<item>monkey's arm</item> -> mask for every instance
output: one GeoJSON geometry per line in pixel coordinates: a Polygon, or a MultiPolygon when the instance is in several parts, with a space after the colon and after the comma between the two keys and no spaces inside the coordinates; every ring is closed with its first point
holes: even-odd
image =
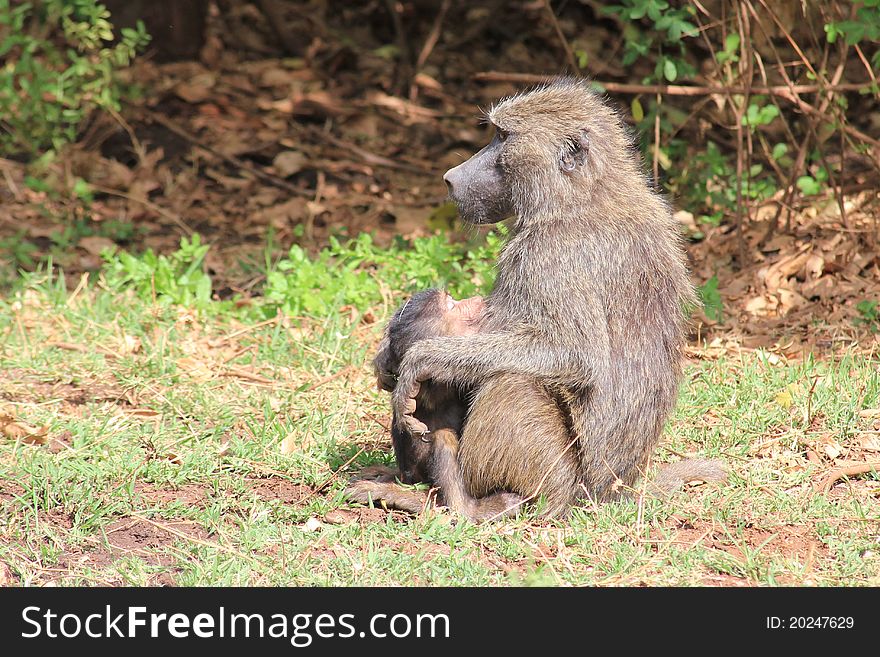
{"type": "Polygon", "coordinates": [[[402,360],[397,383],[392,396],[392,406],[402,427],[411,433],[422,434],[427,433],[427,427],[413,417],[420,382],[430,379],[438,382],[460,385],[474,385],[501,373],[516,374],[549,382],[579,383],[586,386],[594,382],[598,364],[603,358],[590,353],[588,346],[576,348],[538,340],[532,335],[522,333],[494,332],[467,336],[435,338],[419,341],[413,345],[402,360]]]}

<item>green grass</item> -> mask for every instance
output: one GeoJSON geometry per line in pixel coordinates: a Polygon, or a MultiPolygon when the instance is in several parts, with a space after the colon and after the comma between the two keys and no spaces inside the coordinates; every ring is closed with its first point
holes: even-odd
{"type": "Polygon", "coordinates": [[[341,494],[348,477],[363,465],[390,460],[388,395],[376,390],[369,363],[394,302],[292,322],[282,314],[265,323],[231,312],[194,312],[174,304],[145,300],[128,289],[92,283],[74,295],[53,278],[35,277],[0,304],[0,436],[0,574],[13,584],[340,585],[880,585],[880,477],[872,472],[841,481],[826,494],[814,488],[835,466],[832,457],[847,463],[880,460],[866,440],[878,436],[880,417],[859,411],[880,407],[880,364],[875,356],[857,353],[786,363],[762,352],[693,349],[678,406],[656,455],[662,461],[686,454],[723,458],[733,470],[729,483],[688,488],[667,501],[649,500],[578,507],[563,521],[545,521],[528,512],[512,520],[477,526],[435,511],[420,518],[347,504],[341,494]]]}

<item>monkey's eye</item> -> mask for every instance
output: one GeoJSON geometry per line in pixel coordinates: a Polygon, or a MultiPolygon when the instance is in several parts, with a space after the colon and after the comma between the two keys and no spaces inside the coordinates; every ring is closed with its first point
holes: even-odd
{"type": "Polygon", "coordinates": [[[510,134],[508,131],[506,131],[499,127],[496,127],[496,136],[499,141],[502,142],[506,141],[510,134]]]}

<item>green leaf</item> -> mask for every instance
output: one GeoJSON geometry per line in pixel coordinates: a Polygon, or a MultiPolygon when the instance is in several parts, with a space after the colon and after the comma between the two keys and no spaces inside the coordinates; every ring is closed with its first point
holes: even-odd
{"type": "Polygon", "coordinates": [[[772,104],[766,106],[761,109],[759,116],[759,120],[762,125],[770,124],[775,118],[779,116],[779,110],[777,106],[772,104]]]}
{"type": "Polygon", "coordinates": [[[824,24],[824,29],[826,33],[826,37],[827,41],[831,44],[835,43],[840,33],[835,23],[824,24]]]}
{"type": "Polygon", "coordinates": [[[719,282],[717,276],[714,276],[698,289],[702,300],[704,313],[710,319],[716,322],[723,322],[723,303],[718,288],[719,282]]]}
{"type": "Polygon", "coordinates": [[[811,176],[808,175],[802,176],[797,179],[796,184],[799,190],[805,195],[817,195],[821,190],[819,182],[811,176]]]}
{"type": "Polygon", "coordinates": [[[741,42],[741,36],[737,33],[730,33],[725,39],[724,51],[729,54],[733,54],[739,49],[741,42]]]}
{"type": "Polygon", "coordinates": [[[677,77],[677,68],[675,63],[670,59],[666,59],[663,65],[663,69],[664,77],[670,82],[674,82],[677,77]]]}
{"type": "Polygon", "coordinates": [[[51,186],[45,181],[41,180],[27,174],[24,179],[24,184],[30,189],[34,191],[43,192],[48,192],[51,190],[51,186]]]}
{"type": "Polygon", "coordinates": [[[73,192],[76,197],[89,202],[93,201],[93,195],[91,187],[86,181],[78,177],[75,180],[73,188],[73,192]]]}
{"type": "Polygon", "coordinates": [[[636,123],[640,123],[644,118],[644,110],[638,98],[634,98],[631,103],[631,111],[633,119],[636,123]]]}
{"type": "Polygon", "coordinates": [[[393,44],[388,44],[373,50],[373,54],[385,60],[393,60],[399,58],[399,48],[393,44]]]}

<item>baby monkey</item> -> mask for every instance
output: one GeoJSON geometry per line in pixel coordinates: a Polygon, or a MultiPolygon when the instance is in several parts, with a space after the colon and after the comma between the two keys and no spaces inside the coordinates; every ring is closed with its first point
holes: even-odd
{"type": "MultiPolygon", "coordinates": [[[[406,484],[425,483],[439,487],[439,499],[447,506],[473,520],[480,520],[515,512],[523,498],[511,493],[497,492],[479,499],[473,497],[465,487],[458,459],[459,441],[467,410],[468,391],[456,386],[428,380],[420,384],[414,416],[428,431],[423,435],[407,432],[400,424],[395,414],[392,425],[392,442],[399,470],[379,468],[368,469],[371,477],[353,482],[346,493],[350,499],[364,503],[381,500],[388,506],[416,513],[423,509],[426,499],[425,494],[395,485],[395,478],[406,484]]],[[[393,392],[400,364],[408,349],[418,341],[438,337],[471,335],[478,332],[482,321],[483,297],[473,297],[459,301],[442,289],[430,289],[416,294],[395,313],[389,323],[374,362],[378,385],[385,390],[393,392]]]]}

